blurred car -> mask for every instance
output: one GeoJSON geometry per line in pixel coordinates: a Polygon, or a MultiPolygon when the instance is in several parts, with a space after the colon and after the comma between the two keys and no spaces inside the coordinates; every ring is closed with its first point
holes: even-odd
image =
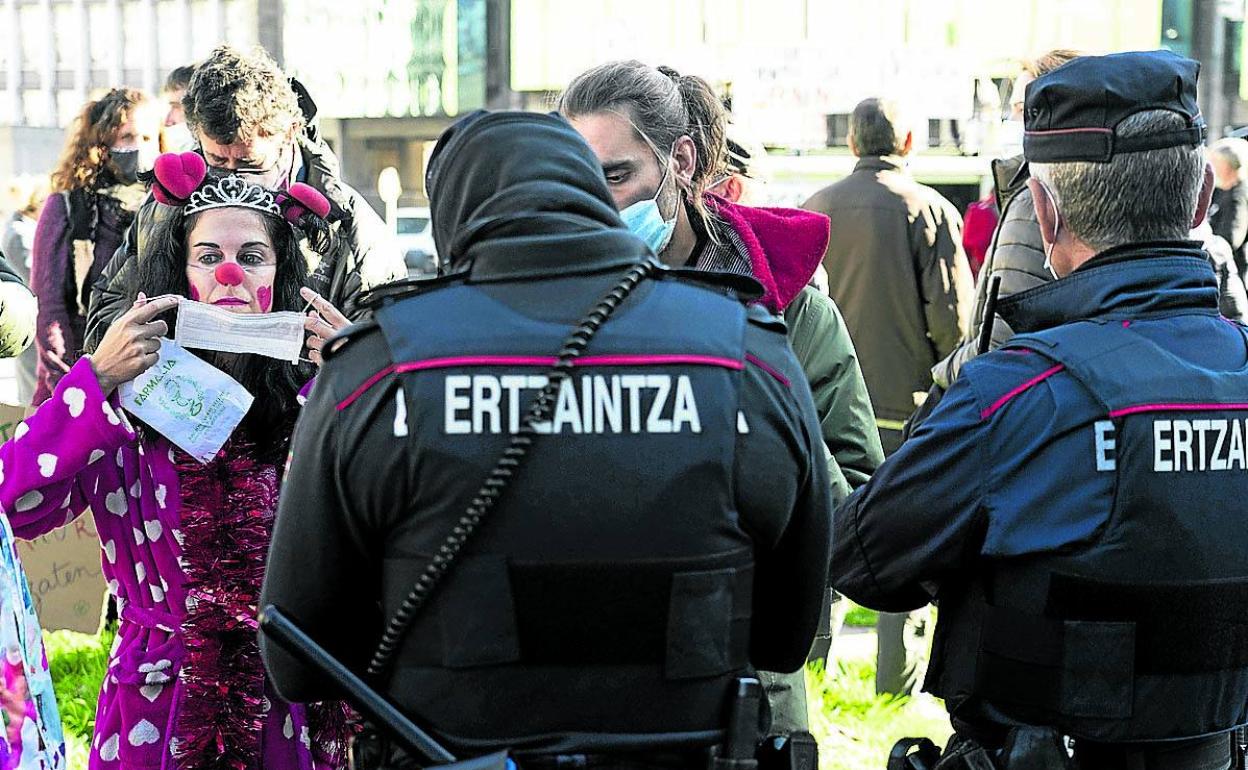
{"type": "Polygon", "coordinates": [[[437,273],[437,257],[432,232],[430,210],[426,207],[404,207],[397,209],[397,243],[404,257],[409,273],[423,275],[432,275],[437,273]]]}

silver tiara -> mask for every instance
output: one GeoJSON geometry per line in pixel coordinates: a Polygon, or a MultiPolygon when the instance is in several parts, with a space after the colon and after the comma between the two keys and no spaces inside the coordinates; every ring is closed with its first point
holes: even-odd
{"type": "Polygon", "coordinates": [[[281,212],[272,193],[262,187],[250,183],[235,175],[229,175],[214,183],[205,185],[192,193],[184,210],[185,215],[205,210],[228,207],[241,207],[250,208],[261,212],[280,216],[281,212]]]}

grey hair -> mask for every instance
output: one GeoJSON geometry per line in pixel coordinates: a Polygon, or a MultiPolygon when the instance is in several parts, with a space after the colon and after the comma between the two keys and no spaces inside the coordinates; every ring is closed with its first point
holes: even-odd
{"type": "MultiPolygon", "coordinates": [[[[1105,163],[1089,162],[1030,163],[1030,173],[1054,195],[1065,227],[1081,241],[1096,251],[1130,243],[1160,240],[1181,240],[1189,237],[1202,183],[1205,162],[1202,147],[1178,146],[1161,149],[1119,154],[1105,163]]],[[[1185,128],[1187,123],[1178,114],[1164,110],[1148,110],[1131,115],[1118,124],[1114,133],[1120,137],[1144,135],[1185,128]]]]}
{"type": "Polygon", "coordinates": [[[1233,169],[1241,173],[1248,164],[1248,141],[1241,138],[1224,138],[1214,143],[1208,151],[1211,158],[1216,156],[1225,162],[1233,169]]]}
{"type": "Polygon", "coordinates": [[[849,133],[857,155],[863,157],[899,154],[903,152],[906,133],[902,124],[898,105],[894,102],[876,98],[869,98],[860,102],[854,109],[851,115],[849,133]]]}

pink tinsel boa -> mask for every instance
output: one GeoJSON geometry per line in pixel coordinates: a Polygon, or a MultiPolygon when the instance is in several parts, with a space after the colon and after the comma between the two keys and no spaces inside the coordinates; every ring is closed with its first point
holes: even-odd
{"type": "MultiPolygon", "coordinates": [[[[261,767],[262,733],[266,713],[265,674],[258,647],[256,613],[280,487],[278,466],[256,460],[254,446],[234,437],[211,464],[202,465],[180,452],[176,453],[181,497],[182,556],[189,606],[181,628],[186,653],[181,674],[182,687],[175,729],[177,766],[186,770],[248,770],[261,767]]],[[[342,703],[312,704],[307,709],[313,751],[331,767],[343,767],[352,726],[347,708],[342,703]]]]}

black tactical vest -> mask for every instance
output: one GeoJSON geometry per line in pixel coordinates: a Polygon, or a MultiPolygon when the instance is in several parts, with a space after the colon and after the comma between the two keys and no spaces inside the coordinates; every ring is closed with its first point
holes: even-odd
{"type": "MultiPolygon", "coordinates": [[[[732,485],[747,312],[739,300],[666,276],[643,282],[598,332],[560,392],[551,420],[541,427],[526,465],[410,631],[394,666],[390,689],[453,743],[550,734],[551,746],[566,747],[552,733],[681,733],[684,743],[707,743],[718,733],[729,684],[747,668],[752,594],[753,543],[738,521],[732,485]]],[[[409,525],[393,533],[382,575],[385,614],[392,614],[431,555],[469,503],[544,381],[562,341],[587,305],[548,295],[554,285],[595,297],[610,284],[600,275],[506,286],[455,283],[383,306],[375,315],[390,349],[406,414],[402,420],[417,490],[409,525]],[[515,310],[544,297],[556,307],[573,306],[567,319],[549,322],[515,310]]]]}

